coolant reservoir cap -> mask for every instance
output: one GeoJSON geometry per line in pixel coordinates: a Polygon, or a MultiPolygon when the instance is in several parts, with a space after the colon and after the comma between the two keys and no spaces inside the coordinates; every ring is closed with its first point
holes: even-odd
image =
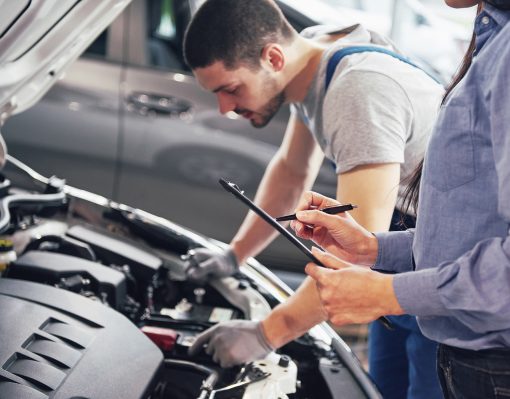
{"type": "Polygon", "coordinates": [[[7,252],[12,250],[13,248],[13,242],[9,239],[0,239],[0,252],[7,252]]]}
{"type": "Polygon", "coordinates": [[[282,355],[279,360],[278,364],[279,366],[284,368],[288,367],[290,362],[290,358],[286,355],[282,355]]]}

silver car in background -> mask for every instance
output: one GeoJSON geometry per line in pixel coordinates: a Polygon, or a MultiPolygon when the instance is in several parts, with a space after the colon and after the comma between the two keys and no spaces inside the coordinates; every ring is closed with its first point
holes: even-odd
{"type": "MultiPolygon", "coordinates": [[[[234,114],[220,115],[213,95],[200,88],[183,62],[181,46],[184,29],[196,4],[193,0],[134,0],[131,4],[69,69],[65,77],[37,104],[29,110],[10,119],[2,129],[10,153],[46,175],[59,174],[70,184],[155,213],[222,241],[230,241],[246,213],[246,208],[228,195],[217,182],[221,176],[235,182],[253,197],[266,166],[281,142],[289,112],[284,109],[266,129],[255,129],[234,114]]],[[[269,266],[281,269],[302,269],[306,259],[285,241],[279,240],[258,258],[269,266]]],[[[335,195],[336,178],[332,165],[325,164],[314,188],[328,195],[335,195]]],[[[298,30],[315,23],[284,4],[285,13],[298,30]]]]}

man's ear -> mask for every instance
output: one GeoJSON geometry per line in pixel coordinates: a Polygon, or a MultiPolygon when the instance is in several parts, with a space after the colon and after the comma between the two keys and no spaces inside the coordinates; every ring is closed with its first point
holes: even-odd
{"type": "Polygon", "coordinates": [[[261,65],[265,67],[270,69],[275,72],[278,72],[282,70],[284,66],[286,61],[285,56],[283,49],[279,44],[273,43],[268,43],[263,49],[261,55],[261,65]]]}

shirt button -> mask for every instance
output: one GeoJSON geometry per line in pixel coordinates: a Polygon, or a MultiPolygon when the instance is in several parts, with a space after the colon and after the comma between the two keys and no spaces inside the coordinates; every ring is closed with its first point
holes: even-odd
{"type": "Polygon", "coordinates": [[[481,20],[482,24],[486,25],[489,24],[490,20],[491,19],[487,16],[484,16],[481,20]]]}

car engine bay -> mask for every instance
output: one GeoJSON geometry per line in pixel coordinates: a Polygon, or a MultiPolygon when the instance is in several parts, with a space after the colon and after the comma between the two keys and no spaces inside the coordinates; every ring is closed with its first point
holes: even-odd
{"type": "Polygon", "coordinates": [[[64,181],[55,177],[47,179],[10,157],[0,186],[0,267],[3,271],[0,280],[1,347],[0,398],[202,398],[340,398],[377,397],[376,392],[347,346],[324,325],[320,331],[313,330],[263,359],[237,367],[222,369],[203,351],[192,358],[187,350],[199,333],[219,322],[234,319],[261,320],[289,294],[277,283],[271,282],[272,274],[254,260],[235,276],[216,280],[202,286],[186,281],[185,268],[188,250],[204,246],[219,249],[222,245],[150,214],[65,185],[64,181]],[[22,175],[23,184],[13,184],[22,175]]]}

